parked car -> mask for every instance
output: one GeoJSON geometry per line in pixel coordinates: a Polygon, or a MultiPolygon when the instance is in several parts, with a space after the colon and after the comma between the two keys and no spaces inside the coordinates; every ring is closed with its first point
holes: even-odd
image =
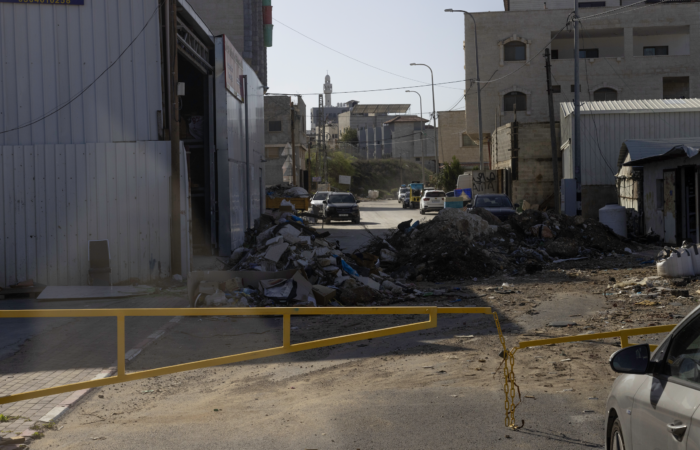
{"type": "Polygon", "coordinates": [[[519,205],[513,205],[507,195],[503,194],[476,194],[472,201],[472,208],[482,208],[492,213],[502,221],[506,221],[511,215],[516,214],[515,210],[519,205]]]}
{"type": "Polygon", "coordinates": [[[410,189],[406,187],[401,187],[398,192],[397,195],[399,204],[400,203],[402,203],[404,198],[410,193],[410,189]]]}
{"type": "Polygon", "coordinates": [[[438,190],[426,190],[421,197],[420,204],[420,213],[424,215],[426,211],[436,210],[438,211],[444,209],[444,204],[446,195],[444,191],[438,190]]]}
{"type": "Polygon", "coordinates": [[[319,191],[314,194],[311,200],[310,204],[310,208],[312,213],[318,215],[322,215],[323,211],[323,203],[327,198],[330,192],[326,191],[319,191]]]}
{"type": "Polygon", "coordinates": [[[613,371],[621,374],[614,382],[607,401],[606,410],[606,446],[607,450],[640,449],[688,449],[700,447],[700,352],[700,307],[695,307],[652,353],[649,344],[635,345],[619,350],[610,357],[610,365],[613,371]]]}
{"type": "Polygon", "coordinates": [[[360,224],[360,212],[358,204],[360,201],[356,200],[352,193],[344,193],[332,192],[323,202],[324,210],[323,215],[325,223],[329,224],[333,220],[350,220],[354,223],[360,224]]]}

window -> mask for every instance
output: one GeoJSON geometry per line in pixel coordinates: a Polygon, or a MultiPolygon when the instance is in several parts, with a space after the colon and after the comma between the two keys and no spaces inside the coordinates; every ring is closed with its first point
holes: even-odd
{"type": "Polygon", "coordinates": [[[420,162],[421,158],[417,157],[415,158],[416,162],[420,162]]]}
{"type": "Polygon", "coordinates": [[[651,47],[644,47],[643,50],[643,56],[651,56],[664,55],[668,55],[668,46],[655,46],[651,47]]]}
{"type": "Polygon", "coordinates": [[[605,7],[607,2],[603,1],[595,1],[593,2],[579,2],[578,5],[580,8],[599,7],[605,7]]]}
{"type": "MultiPolygon", "coordinates": [[[[575,92],[574,85],[570,85],[570,92],[574,93],[575,92]]],[[[581,92],[581,86],[579,83],[579,92],[581,92]]]]}
{"type": "Polygon", "coordinates": [[[662,210],[664,205],[664,183],[663,179],[657,179],[656,182],[656,208],[660,210],[662,210]]]}
{"type": "Polygon", "coordinates": [[[682,99],[689,98],[689,77],[663,77],[663,99],[682,99]]]}
{"type": "Polygon", "coordinates": [[[602,88],[594,91],[594,101],[610,101],[617,100],[617,91],[613,89],[609,88],[602,88]]]}
{"type": "Polygon", "coordinates": [[[685,381],[696,383],[700,383],[700,370],[698,364],[700,361],[700,315],[687,324],[672,338],[666,360],[663,366],[662,372],[666,375],[685,381]]]}
{"type": "Polygon", "coordinates": [[[282,130],[282,122],[280,121],[269,121],[269,126],[268,130],[271,132],[281,132],[282,130]]]}
{"type": "Polygon", "coordinates": [[[504,112],[521,111],[527,111],[527,96],[523,93],[514,91],[504,95],[503,98],[504,103],[503,104],[504,112]]]}
{"type": "Polygon", "coordinates": [[[552,88],[552,93],[561,93],[561,86],[559,85],[553,85],[552,88]]]}
{"type": "Polygon", "coordinates": [[[526,44],[518,41],[512,41],[504,45],[504,57],[505,61],[524,61],[526,58],[526,44]]]}
{"type": "Polygon", "coordinates": [[[279,154],[280,152],[279,148],[267,148],[266,147],[265,152],[266,159],[274,159],[279,158],[279,154]]]}
{"type": "Polygon", "coordinates": [[[328,196],[328,193],[326,192],[319,192],[314,195],[313,200],[326,200],[328,196]]]}
{"type": "Polygon", "coordinates": [[[551,59],[559,59],[558,50],[552,50],[551,53],[551,59]]]}
{"type": "Polygon", "coordinates": [[[579,52],[579,57],[582,58],[598,58],[599,56],[599,50],[597,49],[580,49],[579,52]]]}
{"type": "Polygon", "coordinates": [[[444,191],[440,191],[434,190],[436,191],[430,191],[425,194],[426,197],[431,198],[436,198],[445,197],[445,195],[444,191]]]}
{"type": "Polygon", "coordinates": [[[474,141],[468,134],[464,133],[463,135],[462,133],[462,147],[469,146],[473,146],[477,145],[474,141]]]}
{"type": "Polygon", "coordinates": [[[512,208],[512,204],[506,195],[479,195],[476,200],[475,207],[489,208],[512,208]]]}

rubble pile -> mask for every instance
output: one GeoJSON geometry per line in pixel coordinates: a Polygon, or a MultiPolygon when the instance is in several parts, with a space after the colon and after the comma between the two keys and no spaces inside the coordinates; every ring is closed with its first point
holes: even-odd
{"type": "Polygon", "coordinates": [[[282,183],[280,184],[266,187],[266,193],[268,197],[273,198],[304,198],[309,197],[309,193],[306,189],[299,187],[295,187],[288,183],[282,183]]]}
{"type": "Polygon", "coordinates": [[[268,211],[262,216],[254,230],[248,234],[247,245],[234,250],[229,260],[229,269],[240,275],[254,271],[272,274],[271,278],[259,281],[258,288],[246,287],[240,278],[235,278],[224,285],[219,282],[201,281],[197,289],[196,307],[226,307],[305,306],[350,306],[391,302],[394,297],[403,299],[408,295],[422,294],[410,286],[392,278],[381,269],[380,260],[389,264],[397,262],[398,254],[389,244],[376,255],[366,252],[344,253],[336,242],[331,241],[329,232],[320,233],[293,213],[278,211],[268,211]],[[279,278],[274,278],[275,273],[279,273],[279,278]]]}
{"type": "Polygon", "coordinates": [[[473,212],[455,209],[444,209],[433,220],[422,223],[404,223],[383,243],[377,239],[366,249],[375,255],[388,246],[401,249],[395,262],[382,260],[383,266],[397,278],[403,278],[413,281],[438,281],[488,276],[503,270],[511,274],[533,273],[542,269],[544,264],[570,259],[599,257],[606,254],[631,252],[628,241],[615,234],[610,228],[594,220],[529,210],[512,216],[504,223],[484,209],[473,212]]]}

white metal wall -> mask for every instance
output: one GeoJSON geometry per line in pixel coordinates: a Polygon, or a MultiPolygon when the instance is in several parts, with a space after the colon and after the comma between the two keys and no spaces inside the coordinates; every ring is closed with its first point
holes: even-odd
{"type": "Polygon", "coordinates": [[[158,140],[157,111],[162,109],[159,23],[156,0],[85,0],[85,6],[0,3],[0,145],[63,144],[158,140]],[[119,56],[139,33],[152,16],[150,23],[120,59],[119,56]],[[3,132],[35,121],[33,125],[8,133],[3,132]],[[114,63],[112,67],[91,86],[98,76],[114,63]],[[39,121],[44,115],[59,110],[54,114],[39,121]]]}
{"type": "MultiPolygon", "coordinates": [[[[581,114],[581,144],[582,150],[581,157],[582,185],[616,185],[615,175],[618,171],[617,164],[620,148],[626,139],[656,139],[700,136],[700,112],[696,111],[663,113],[654,111],[647,113],[625,113],[581,114]]],[[[572,137],[573,114],[562,118],[561,131],[561,138],[563,142],[572,137]]]]}
{"type": "MultiPolygon", "coordinates": [[[[89,240],[109,239],[113,283],[134,279],[146,281],[170,275],[170,142],[166,141],[109,144],[10,146],[0,146],[0,251],[0,286],[6,286],[28,279],[51,285],[78,285],[87,283],[88,266],[87,251],[89,240]]],[[[183,248],[189,248],[189,223],[183,220],[183,248]]],[[[189,265],[189,252],[183,253],[183,266],[189,265]]],[[[188,208],[182,207],[184,218],[189,216],[188,208]]]]}

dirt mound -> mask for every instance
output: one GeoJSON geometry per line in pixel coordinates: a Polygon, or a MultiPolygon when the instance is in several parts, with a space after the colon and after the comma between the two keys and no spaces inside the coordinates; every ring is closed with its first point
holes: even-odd
{"type": "Polygon", "coordinates": [[[442,210],[431,222],[404,224],[385,240],[379,239],[372,243],[370,252],[376,254],[389,246],[399,250],[395,261],[382,261],[382,266],[398,279],[438,281],[488,276],[500,271],[514,275],[532,273],[542,269],[544,265],[563,259],[579,257],[595,257],[613,252],[624,253],[629,247],[629,241],[620,238],[608,227],[594,220],[535,211],[529,211],[509,217],[508,221],[497,226],[490,225],[483,217],[487,211],[473,213],[455,209],[442,210]]]}
{"type": "Polygon", "coordinates": [[[469,212],[477,215],[489,223],[489,225],[499,225],[503,222],[499,218],[487,210],[482,208],[472,208],[469,212]]]}

